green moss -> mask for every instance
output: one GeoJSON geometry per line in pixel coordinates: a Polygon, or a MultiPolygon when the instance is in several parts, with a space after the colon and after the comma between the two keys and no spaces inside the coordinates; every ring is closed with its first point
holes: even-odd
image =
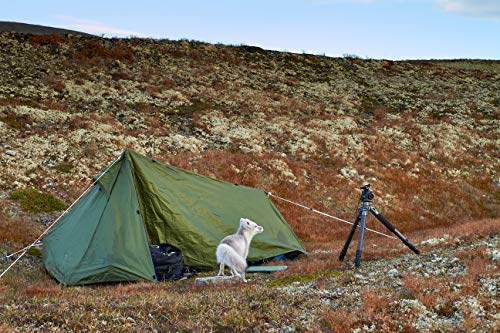
{"type": "Polygon", "coordinates": [[[26,189],[24,190],[14,191],[10,196],[11,199],[19,201],[21,204],[21,206],[24,210],[35,213],[45,212],[60,211],[66,209],[66,204],[60,200],[49,193],[44,193],[40,192],[35,189],[26,189]]]}
{"type": "Polygon", "coordinates": [[[345,273],[343,273],[336,271],[319,271],[315,272],[286,276],[283,276],[269,282],[267,286],[273,287],[277,287],[289,285],[294,282],[305,283],[319,279],[337,277],[345,273]]]}
{"type": "Polygon", "coordinates": [[[31,248],[27,250],[27,254],[40,258],[42,257],[42,255],[41,251],[37,248],[31,247],[33,248],[31,248]]]}

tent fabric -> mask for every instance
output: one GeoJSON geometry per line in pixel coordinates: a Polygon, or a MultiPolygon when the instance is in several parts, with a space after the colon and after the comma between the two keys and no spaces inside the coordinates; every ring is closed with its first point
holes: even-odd
{"type": "Polygon", "coordinates": [[[121,163],[114,165],[107,173],[59,222],[43,239],[43,255],[45,267],[58,281],[69,285],[102,282],[146,280],[155,281],[154,269],[148,246],[147,239],[141,218],[138,212],[139,208],[132,181],[130,165],[126,159],[121,163]]]}
{"type": "Polygon", "coordinates": [[[68,285],[118,281],[156,280],[148,244],[170,243],[182,250],[186,265],[202,269],[212,269],[216,266],[215,249],[222,238],[237,231],[240,217],[249,218],[264,227],[265,231],[253,239],[248,257],[249,261],[261,260],[296,251],[306,252],[293,232],[279,212],[262,190],[234,184],[201,175],[154,160],[127,149],[113,166],[103,172],[95,185],[59,222],[44,238],[43,254],[45,267],[59,281],[68,285]]]}

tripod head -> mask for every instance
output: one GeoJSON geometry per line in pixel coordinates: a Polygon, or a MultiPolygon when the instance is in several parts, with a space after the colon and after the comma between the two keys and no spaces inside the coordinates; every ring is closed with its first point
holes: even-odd
{"type": "Polygon", "coordinates": [[[367,183],[360,187],[360,188],[362,191],[360,198],[360,201],[365,202],[372,202],[374,198],[374,194],[373,193],[370,189],[370,183],[367,183]]]}

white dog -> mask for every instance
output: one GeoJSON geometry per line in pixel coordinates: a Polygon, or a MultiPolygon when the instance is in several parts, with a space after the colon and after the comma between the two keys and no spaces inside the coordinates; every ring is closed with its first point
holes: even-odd
{"type": "Polygon", "coordinates": [[[232,235],[227,236],[223,239],[221,241],[217,248],[216,253],[217,263],[220,264],[219,276],[223,276],[225,265],[227,265],[230,269],[232,276],[237,276],[242,278],[244,282],[247,282],[245,275],[247,264],[246,260],[252,239],[255,235],[264,231],[263,227],[259,226],[254,222],[246,218],[241,218],[239,227],[237,233],[232,235]]]}

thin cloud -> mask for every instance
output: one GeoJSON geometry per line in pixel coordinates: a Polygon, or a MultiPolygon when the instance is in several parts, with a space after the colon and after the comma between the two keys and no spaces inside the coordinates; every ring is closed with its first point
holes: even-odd
{"type": "Polygon", "coordinates": [[[304,0],[307,2],[313,4],[345,4],[349,3],[364,4],[387,3],[393,3],[399,5],[403,5],[407,2],[422,2],[433,3],[440,9],[447,12],[450,12],[465,16],[494,19],[496,20],[500,20],[500,0],[304,0]]]}
{"type": "Polygon", "coordinates": [[[378,0],[306,0],[306,2],[316,4],[339,4],[352,3],[356,3],[367,4],[376,2],[378,0]]]}
{"type": "Polygon", "coordinates": [[[500,0],[436,0],[437,6],[443,10],[467,16],[489,18],[500,20],[500,0]]]}
{"type": "Polygon", "coordinates": [[[101,22],[73,17],[69,16],[59,16],[58,18],[65,22],[62,27],[69,29],[80,31],[92,34],[100,35],[123,36],[140,36],[141,34],[137,32],[129,30],[119,28],[111,26],[101,22]]]}

